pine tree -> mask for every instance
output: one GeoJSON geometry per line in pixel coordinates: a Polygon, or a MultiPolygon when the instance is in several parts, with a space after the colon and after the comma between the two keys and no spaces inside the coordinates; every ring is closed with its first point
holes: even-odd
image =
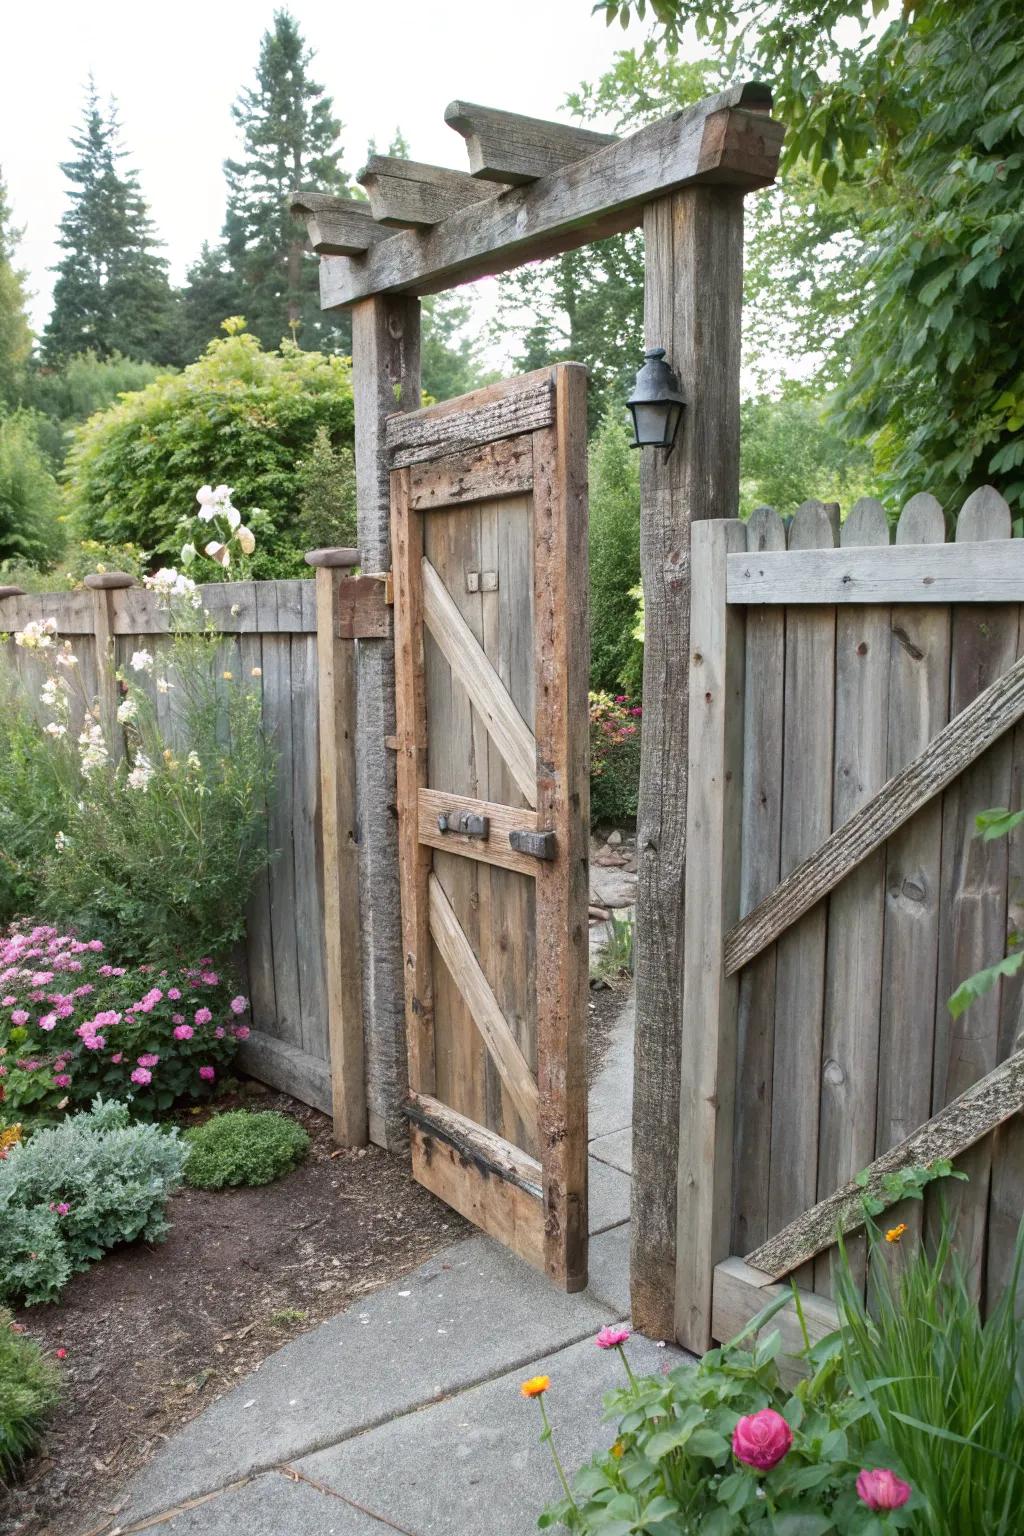
{"type": "Polygon", "coordinates": [[[290,13],[280,10],[262,41],[254,86],[243,91],[232,112],[244,138],[242,158],[225,164],[229,192],[224,234],[228,264],[243,289],[241,309],[250,329],[266,347],[276,347],[289,335],[307,349],[347,350],[348,326],[320,314],[317,259],[307,252],[304,226],[288,212],[289,194],[301,185],[343,195],[347,189],[337,141],[342,126],[334,115],[331,99],[308,73],[313,56],[290,13]]]}
{"type": "Polygon", "coordinates": [[[104,117],[94,83],[90,78],[81,128],[71,142],[78,155],[60,167],[72,185],[68,208],[61,222],[58,243],[65,253],[58,265],[52,313],[44,337],[45,360],[54,363],[90,349],[103,358],[118,353],[143,361],[166,362],[175,360],[174,301],[167,277],[167,262],[155,253],[158,244],[136,171],[120,166],[127,153],[120,147],[116,106],[112,101],[104,117]]]}
{"type": "Polygon", "coordinates": [[[4,180],[0,173],[0,405],[14,403],[19,395],[23,373],[31,352],[32,335],[27,316],[24,276],[13,264],[20,231],[14,228],[4,180]]]}
{"type": "Polygon", "coordinates": [[[223,322],[230,317],[245,314],[246,300],[241,279],[230,269],[224,244],[211,245],[204,241],[199,257],[187,271],[185,287],[180,291],[179,347],[183,364],[188,365],[201,355],[210,341],[221,336],[223,322]]]}

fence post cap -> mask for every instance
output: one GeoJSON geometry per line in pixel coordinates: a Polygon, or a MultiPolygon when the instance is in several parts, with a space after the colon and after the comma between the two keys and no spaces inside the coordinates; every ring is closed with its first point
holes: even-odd
{"type": "Polygon", "coordinates": [[[0,599],[18,596],[25,595],[25,590],[19,586],[15,585],[0,585],[0,599]]]}
{"type": "Polygon", "coordinates": [[[122,572],[106,572],[89,574],[84,577],[84,585],[91,590],[112,590],[129,588],[135,585],[135,579],[132,575],[122,572]]]}
{"type": "Polygon", "coordinates": [[[306,563],[312,567],[321,568],[351,568],[361,564],[359,550],[343,547],[312,550],[306,553],[304,557],[306,563]]]}

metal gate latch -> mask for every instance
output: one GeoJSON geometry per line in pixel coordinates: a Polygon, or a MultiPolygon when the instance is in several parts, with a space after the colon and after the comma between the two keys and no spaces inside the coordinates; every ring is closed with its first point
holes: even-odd
{"type": "Polygon", "coordinates": [[[556,856],[556,835],[553,830],[537,831],[522,829],[516,829],[509,832],[509,843],[515,851],[543,860],[553,860],[556,856]]]}
{"type": "Polygon", "coordinates": [[[444,811],[438,815],[438,827],[441,833],[451,832],[470,837],[485,839],[489,837],[490,824],[489,817],[463,809],[444,811]]]}

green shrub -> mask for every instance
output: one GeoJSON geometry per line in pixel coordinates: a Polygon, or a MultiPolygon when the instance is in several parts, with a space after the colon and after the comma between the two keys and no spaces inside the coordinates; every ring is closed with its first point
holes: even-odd
{"type": "Polygon", "coordinates": [[[112,404],[124,393],[141,390],[154,380],[168,372],[167,368],[125,357],[118,353],[102,360],[93,350],[71,356],[61,368],[40,368],[29,375],[25,397],[39,414],[38,436],[41,447],[52,465],[57,469],[63,461],[72,428],[112,404]]]}
{"type": "Polygon", "coordinates": [[[31,564],[52,564],[59,554],[65,537],[59,518],[59,500],[57,484],[38,446],[32,418],[28,413],[18,413],[0,420],[0,562],[27,562],[31,564]]]}
{"type": "Polygon", "coordinates": [[[8,918],[20,911],[105,941],[122,960],[166,959],[176,951],[186,959],[205,954],[224,956],[244,933],[246,907],[253,879],[268,859],[265,835],[266,802],[273,775],[272,754],[262,728],[261,699],[256,687],[225,670],[216,635],[180,630],[154,655],[141,647],[124,671],[121,716],[127,743],[126,757],[116,765],[94,716],[88,726],[96,741],[83,741],[75,723],[93,703],[81,690],[81,667],[66,664],[73,653],[54,635],[22,633],[18,639],[48,664],[46,724],[36,718],[23,683],[0,661],[0,698],[17,700],[10,726],[0,724],[0,828],[12,828],[11,848],[0,861],[0,894],[8,918]],[[174,712],[166,732],[157,721],[155,698],[166,689],[174,712]]]}
{"type": "Polygon", "coordinates": [[[612,696],[606,693],[591,693],[590,698],[590,737],[591,759],[590,802],[591,825],[630,822],[636,818],[638,802],[642,708],[638,703],[626,695],[612,696]]]}
{"type": "Polygon", "coordinates": [[[298,467],[301,485],[299,532],[300,541],[306,549],[338,547],[355,547],[357,543],[357,524],[354,452],[348,445],[334,446],[326,426],[319,426],[312,447],[298,467]]]}
{"type": "Polygon", "coordinates": [[[0,1481],[10,1478],[19,1464],[37,1446],[44,1421],[58,1399],[58,1374],[55,1366],[44,1358],[37,1344],[16,1331],[10,1313],[0,1307],[0,1481]]]}
{"type": "Polygon", "coordinates": [[[142,1238],[149,1242],[163,1241],[169,1229],[165,1209],[168,1198],[180,1184],[187,1151],[176,1130],[132,1123],[127,1105],[95,1099],[91,1111],[76,1115],[13,1146],[0,1163],[0,1300],[30,1304],[57,1300],[72,1275],[85,1269],[116,1245],[142,1238]]]}
{"type": "Polygon", "coordinates": [[[627,677],[638,675],[638,659],[643,649],[635,637],[636,612],[632,589],[640,584],[640,517],[639,454],[630,449],[631,434],[618,411],[604,419],[591,447],[589,470],[590,495],[589,553],[590,571],[591,687],[617,693],[628,686],[627,677]]]}
{"type": "Polygon", "coordinates": [[[283,1176],[304,1160],[310,1145],[309,1136],[303,1128],[287,1116],[272,1111],[256,1112],[238,1110],[216,1115],[202,1125],[190,1129],[184,1134],[190,1150],[185,1172],[186,1181],[196,1188],[215,1189],[240,1185],[253,1186],[267,1184],[283,1176]]]}
{"type": "Polygon", "coordinates": [[[202,358],[179,374],[164,376],[92,418],[76,431],[67,466],[70,508],[79,534],[104,541],[131,542],[175,562],[194,519],[197,487],[227,483],[257,537],[257,549],[246,575],[259,579],[304,573],[302,541],[295,529],[304,490],[300,465],[313,448],[318,428],[325,427],[334,448],[353,442],[353,415],[350,360],[302,350],[286,341],[278,352],[267,352],[235,322],[225,322],[230,334],[210,344],[202,358]]]}

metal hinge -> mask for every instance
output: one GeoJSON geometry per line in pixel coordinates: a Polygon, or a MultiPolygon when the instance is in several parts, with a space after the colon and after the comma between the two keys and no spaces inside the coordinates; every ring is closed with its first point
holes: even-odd
{"type": "Polygon", "coordinates": [[[455,833],[470,837],[484,839],[489,838],[490,824],[489,817],[464,809],[443,811],[439,815],[437,821],[439,831],[443,833],[455,833]]]}
{"type": "Polygon", "coordinates": [[[522,829],[516,829],[509,832],[509,845],[516,851],[543,860],[553,860],[556,856],[556,835],[553,830],[537,831],[522,829]]]}

